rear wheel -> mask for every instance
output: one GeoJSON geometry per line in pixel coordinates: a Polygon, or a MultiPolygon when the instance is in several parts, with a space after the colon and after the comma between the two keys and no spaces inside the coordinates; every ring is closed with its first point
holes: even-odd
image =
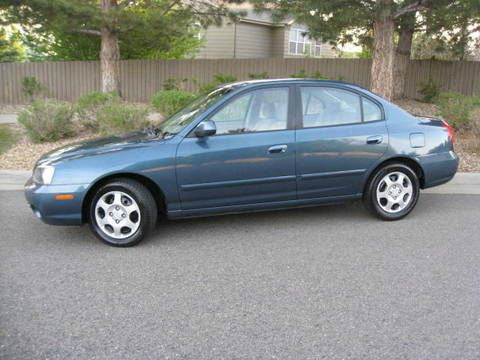
{"type": "Polygon", "coordinates": [[[104,185],[98,189],[91,202],[90,207],[90,226],[95,235],[101,240],[106,243],[113,246],[124,247],[136,245],[139,242],[154,229],[157,219],[157,210],[155,201],[151,193],[141,184],[136,181],[129,179],[118,179],[104,185]]]}
{"type": "Polygon", "coordinates": [[[418,177],[414,171],[409,167],[400,163],[387,165],[380,169],[373,175],[368,184],[364,196],[364,202],[367,208],[378,217],[385,220],[397,220],[402,218],[409,214],[413,209],[418,201],[420,188],[418,177]]]}

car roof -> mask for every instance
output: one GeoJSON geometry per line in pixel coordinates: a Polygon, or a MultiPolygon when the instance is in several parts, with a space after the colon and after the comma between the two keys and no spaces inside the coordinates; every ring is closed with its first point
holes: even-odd
{"type": "Polygon", "coordinates": [[[221,87],[232,87],[236,88],[241,87],[252,85],[265,84],[284,84],[307,83],[325,84],[340,85],[358,88],[363,90],[367,90],[366,89],[356,84],[341,81],[333,80],[323,80],[307,78],[282,78],[278,79],[261,79],[240,81],[227,84],[221,87]]]}

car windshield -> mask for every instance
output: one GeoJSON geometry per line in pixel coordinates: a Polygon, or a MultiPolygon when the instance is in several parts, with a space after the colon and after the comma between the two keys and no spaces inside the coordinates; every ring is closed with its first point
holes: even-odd
{"type": "Polygon", "coordinates": [[[215,90],[207,94],[199,96],[185,107],[160,124],[157,128],[159,135],[163,138],[170,138],[176,135],[192,122],[195,118],[220,98],[232,90],[234,87],[224,87],[215,90]]]}

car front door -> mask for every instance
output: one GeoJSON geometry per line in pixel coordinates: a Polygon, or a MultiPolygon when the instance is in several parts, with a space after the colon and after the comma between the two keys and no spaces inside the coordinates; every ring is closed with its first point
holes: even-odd
{"type": "Polygon", "coordinates": [[[176,169],[178,186],[182,204],[182,210],[229,207],[239,205],[256,204],[296,199],[295,148],[295,133],[290,103],[293,97],[293,88],[279,86],[259,88],[245,91],[235,96],[209,116],[208,120],[215,122],[217,130],[215,135],[198,138],[191,134],[183,139],[178,148],[176,169]]]}
{"type": "Polygon", "coordinates": [[[357,195],[363,192],[364,178],[366,173],[387,150],[388,142],[388,134],[383,111],[381,105],[373,99],[356,92],[339,87],[319,86],[298,86],[297,95],[298,110],[301,123],[297,132],[297,157],[298,193],[299,199],[357,195]]]}

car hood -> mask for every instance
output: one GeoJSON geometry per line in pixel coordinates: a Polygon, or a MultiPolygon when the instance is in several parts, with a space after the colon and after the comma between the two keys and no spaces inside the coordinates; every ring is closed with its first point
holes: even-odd
{"type": "Polygon", "coordinates": [[[123,150],[127,148],[137,147],[155,140],[158,141],[164,141],[151,132],[146,130],[142,130],[122,135],[112,136],[94,139],[70,144],[66,146],[58,148],[45,154],[38,160],[37,165],[49,163],[50,164],[69,159],[73,159],[111,152],[123,150]]]}

